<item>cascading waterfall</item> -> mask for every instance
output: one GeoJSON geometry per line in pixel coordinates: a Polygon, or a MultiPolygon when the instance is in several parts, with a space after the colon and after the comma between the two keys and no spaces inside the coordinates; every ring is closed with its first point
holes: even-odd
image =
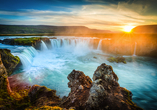
{"type": "Polygon", "coordinates": [[[41,40],[41,50],[43,51],[48,50],[48,49],[45,43],[41,40]]]}
{"type": "Polygon", "coordinates": [[[35,49],[34,47],[30,47],[26,49],[20,54],[18,56],[20,59],[22,63],[24,69],[30,66],[33,60],[33,59],[38,53],[35,49]]]}
{"type": "Polygon", "coordinates": [[[102,38],[99,42],[97,49],[97,50],[101,50],[102,38]]]}
{"type": "Polygon", "coordinates": [[[51,43],[53,49],[58,48],[67,48],[65,47],[75,48],[81,45],[85,45],[84,46],[89,48],[93,48],[93,40],[91,39],[50,39],[51,43]]]}
{"type": "Polygon", "coordinates": [[[136,47],[137,43],[135,41],[135,45],[134,52],[133,56],[136,56],[136,47]]]}
{"type": "Polygon", "coordinates": [[[61,47],[61,40],[59,39],[50,39],[52,47],[52,49],[61,47]]]}

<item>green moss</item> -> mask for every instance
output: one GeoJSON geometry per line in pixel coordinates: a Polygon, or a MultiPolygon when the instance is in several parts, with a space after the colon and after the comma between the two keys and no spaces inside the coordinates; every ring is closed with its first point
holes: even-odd
{"type": "Polygon", "coordinates": [[[18,45],[31,45],[35,43],[37,41],[43,39],[38,37],[33,37],[31,38],[20,38],[14,39],[14,43],[18,45]]]}
{"type": "Polygon", "coordinates": [[[110,62],[114,62],[118,63],[122,62],[122,63],[126,64],[125,58],[123,57],[110,57],[106,59],[110,62]]]}
{"type": "Polygon", "coordinates": [[[20,63],[20,58],[17,56],[15,56],[14,59],[10,60],[16,64],[20,63]]]}
{"type": "MultiPolygon", "coordinates": [[[[50,106],[46,106],[38,107],[32,107],[34,106],[24,109],[26,110],[62,110],[64,109],[58,106],[52,106],[54,107],[50,106]]],[[[69,110],[73,110],[75,109],[71,109],[69,110]]]]}
{"type": "Polygon", "coordinates": [[[126,102],[130,105],[139,110],[143,110],[143,109],[139,107],[131,100],[130,95],[130,91],[129,91],[126,89],[124,89],[127,94],[127,98],[126,102]]]}
{"type": "Polygon", "coordinates": [[[26,108],[30,106],[31,106],[30,100],[27,93],[27,96],[22,96],[18,93],[17,92],[11,93],[11,96],[7,91],[7,82],[5,77],[4,82],[0,89],[0,106],[3,107],[4,107],[4,109],[8,110],[12,109],[13,110],[18,110],[16,109],[20,110],[24,110],[24,108],[26,108]]]}

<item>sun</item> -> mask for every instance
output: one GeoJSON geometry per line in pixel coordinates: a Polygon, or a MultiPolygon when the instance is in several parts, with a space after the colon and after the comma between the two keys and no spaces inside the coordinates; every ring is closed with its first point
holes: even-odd
{"type": "Polygon", "coordinates": [[[123,31],[128,32],[128,33],[132,31],[131,30],[136,26],[124,26],[123,31]]]}

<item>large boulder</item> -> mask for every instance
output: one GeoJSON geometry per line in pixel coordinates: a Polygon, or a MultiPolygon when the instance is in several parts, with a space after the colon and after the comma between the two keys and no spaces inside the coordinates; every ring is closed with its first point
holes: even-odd
{"type": "Polygon", "coordinates": [[[98,108],[102,110],[106,109],[109,110],[138,110],[142,109],[138,107],[132,102],[132,95],[131,91],[128,90],[119,86],[118,82],[118,78],[116,74],[113,71],[112,66],[108,65],[107,65],[104,63],[97,67],[97,68],[95,72],[94,71],[93,80],[94,81],[91,88],[90,87],[89,97],[86,103],[86,106],[87,110],[93,109],[97,109],[98,108]]]}
{"type": "Polygon", "coordinates": [[[68,76],[69,81],[68,85],[71,89],[71,91],[68,96],[69,97],[64,97],[62,101],[61,106],[66,108],[73,107],[74,107],[79,110],[81,109],[84,110],[142,110],[141,108],[135,105],[132,101],[132,95],[131,91],[128,90],[119,86],[118,81],[118,77],[114,72],[112,66],[111,66],[104,63],[97,67],[97,68],[93,76],[93,83],[91,80],[88,76],[85,76],[83,72],[73,70],[68,76]]]}
{"type": "Polygon", "coordinates": [[[8,76],[12,74],[13,70],[18,66],[19,63],[20,65],[20,58],[17,56],[13,56],[10,51],[11,50],[5,49],[0,49],[0,53],[1,55],[2,61],[7,71],[8,75],[8,76]]]}
{"type": "Polygon", "coordinates": [[[85,75],[82,71],[78,71],[74,70],[67,76],[69,77],[67,77],[70,82],[68,83],[68,87],[71,88],[71,92],[72,92],[78,88],[82,86],[83,87],[88,87],[89,88],[92,82],[92,81],[89,76],[85,76],[85,75]]]}
{"type": "Polygon", "coordinates": [[[57,96],[56,95],[56,91],[54,90],[52,90],[44,86],[34,85],[33,85],[28,94],[29,97],[32,104],[37,107],[46,106],[46,105],[49,106],[55,106],[59,104],[60,100],[61,99],[57,96]]]}
{"type": "Polygon", "coordinates": [[[61,106],[65,108],[75,107],[77,109],[83,109],[87,100],[89,96],[89,92],[91,87],[92,81],[89,76],[86,76],[83,72],[74,70],[68,75],[67,79],[68,78],[69,80],[68,87],[72,88],[71,89],[71,91],[68,96],[69,97],[64,97],[61,103],[61,106]]]}

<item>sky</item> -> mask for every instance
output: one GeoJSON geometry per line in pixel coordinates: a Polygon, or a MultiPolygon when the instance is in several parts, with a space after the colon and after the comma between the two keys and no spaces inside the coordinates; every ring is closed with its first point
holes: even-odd
{"type": "Polygon", "coordinates": [[[129,26],[148,25],[157,24],[157,0],[0,0],[0,24],[15,25],[44,25],[65,26],[85,26],[89,28],[96,29],[105,30],[109,30],[113,32],[117,32],[122,31],[125,26],[129,26]]]}

